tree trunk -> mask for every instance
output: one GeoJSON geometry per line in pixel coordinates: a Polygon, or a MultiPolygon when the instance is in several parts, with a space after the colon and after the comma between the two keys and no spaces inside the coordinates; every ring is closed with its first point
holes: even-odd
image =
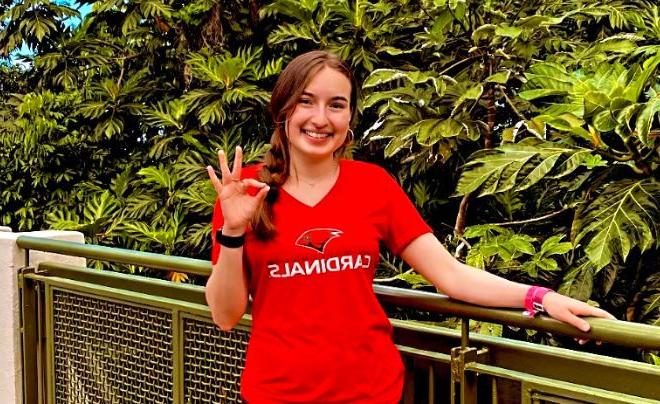
{"type": "MultiPolygon", "coordinates": [[[[494,85],[488,85],[484,99],[487,104],[487,127],[484,136],[484,148],[489,149],[493,148],[493,132],[496,120],[495,93],[494,85]]],[[[462,237],[464,233],[467,221],[467,211],[470,200],[474,193],[468,193],[463,196],[460,204],[454,228],[454,232],[457,237],[462,237]]]]}
{"type": "Polygon", "coordinates": [[[256,28],[257,25],[259,21],[259,11],[260,7],[257,0],[248,0],[249,6],[250,15],[250,19],[251,25],[253,29],[256,28]]]}

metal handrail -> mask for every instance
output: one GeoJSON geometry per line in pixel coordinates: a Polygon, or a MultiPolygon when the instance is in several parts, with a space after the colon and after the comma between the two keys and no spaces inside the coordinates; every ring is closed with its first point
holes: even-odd
{"type": "MultiPolygon", "coordinates": [[[[522,314],[520,310],[482,307],[454,300],[441,294],[378,285],[374,285],[374,290],[378,298],[383,302],[421,310],[454,315],[459,317],[505,324],[520,327],[613,343],[617,345],[659,350],[660,346],[660,327],[637,323],[597,318],[587,318],[592,330],[586,333],[580,331],[569,325],[545,316],[530,318],[522,314]]],[[[18,236],[17,245],[21,248],[122,263],[208,276],[212,270],[209,261],[130,250],[26,236],[18,236]]]]}
{"type": "Polygon", "coordinates": [[[170,270],[191,274],[209,276],[211,272],[211,265],[209,261],[183,257],[175,256],[118,248],[86,244],[68,241],[55,240],[30,236],[19,236],[16,240],[17,245],[21,248],[62,254],[66,255],[141,266],[157,269],[170,270]]]}
{"type": "Polygon", "coordinates": [[[374,289],[380,301],[400,306],[404,306],[426,311],[450,314],[459,317],[505,324],[512,326],[537,330],[616,344],[615,345],[660,350],[660,327],[638,323],[590,317],[584,319],[591,325],[591,330],[585,333],[567,324],[546,316],[531,318],[523,314],[521,310],[483,307],[455,300],[445,295],[399,288],[375,285],[374,289]]]}

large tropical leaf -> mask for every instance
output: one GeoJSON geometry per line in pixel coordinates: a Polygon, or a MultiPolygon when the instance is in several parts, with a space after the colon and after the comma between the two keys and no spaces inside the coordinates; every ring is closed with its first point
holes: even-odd
{"type": "Polygon", "coordinates": [[[505,144],[495,149],[480,152],[466,165],[457,185],[456,195],[462,195],[480,190],[479,196],[489,195],[510,190],[520,191],[529,188],[545,178],[560,178],[571,173],[587,160],[588,156],[593,156],[588,149],[569,147],[549,142],[540,142],[534,139],[528,139],[517,144],[505,144]],[[564,159],[562,163],[557,164],[560,159],[564,159]]]}
{"type": "Polygon", "coordinates": [[[652,139],[649,138],[649,133],[654,122],[658,122],[660,118],[660,94],[648,101],[637,117],[636,124],[636,133],[642,144],[648,147],[652,147],[652,139]]]}
{"type": "Polygon", "coordinates": [[[660,185],[655,179],[636,180],[632,179],[626,179],[616,182],[607,184],[601,194],[597,197],[576,217],[574,227],[578,231],[575,240],[575,244],[582,242],[586,244],[585,250],[590,260],[598,271],[613,260],[613,254],[618,253],[625,261],[632,247],[637,246],[642,252],[650,248],[657,243],[659,209],[657,197],[660,193],[660,185]]]}
{"type": "Polygon", "coordinates": [[[398,80],[402,80],[412,85],[419,84],[428,83],[432,85],[438,95],[444,94],[445,82],[456,82],[451,77],[440,75],[434,72],[416,71],[407,71],[392,69],[378,69],[373,71],[363,84],[363,88],[367,89],[398,80]]]}
{"type": "Polygon", "coordinates": [[[138,171],[138,175],[143,176],[143,181],[147,184],[153,184],[157,188],[163,188],[171,191],[174,190],[178,181],[178,177],[172,168],[160,165],[157,167],[152,166],[150,167],[146,167],[138,171]]]}
{"type": "Polygon", "coordinates": [[[588,300],[592,296],[594,285],[595,267],[587,258],[580,260],[576,266],[570,269],[564,277],[558,289],[558,292],[576,299],[584,301],[588,300]]]}
{"type": "Polygon", "coordinates": [[[179,99],[175,99],[168,102],[160,102],[152,108],[147,109],[143,112],[145,117],[145,121],[155,126],[168,127],[173,127],[177,129],[183,129],[183,119],[186,113],[186,106],[185,102],[179,99]]]}
{"type": "Polygon", "coordinates": [[[220,88],[225,88],[229,87],[242,75],[246,68],[245,64],[241,58],[237,56],[232,56],[229,54],[217,56],[207,56],[200,54],[194,54],[186,61],[192,68],[192,72],[194,76],[209,83],[214,86],[220,88]]]}
{"type": "Polygon", "coordinates": [[[640,293],[645,296],[641,310],[640,317],[641,320],[649,324],[660,326],[660,272],[656,272],[650,276],[645,280],[644,285],[640,293]]]}

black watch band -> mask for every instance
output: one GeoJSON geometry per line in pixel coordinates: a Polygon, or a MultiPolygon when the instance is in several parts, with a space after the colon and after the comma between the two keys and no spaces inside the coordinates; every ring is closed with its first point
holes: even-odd
{"type": "Polygon", "coordinates": [[[215,234],[216,240],[221,246],[231,248],[238,248],[243,246],[245,241],[245,234],[238,236],[229,236],[222,234],[222,229],[218,229],[215,234]]]}

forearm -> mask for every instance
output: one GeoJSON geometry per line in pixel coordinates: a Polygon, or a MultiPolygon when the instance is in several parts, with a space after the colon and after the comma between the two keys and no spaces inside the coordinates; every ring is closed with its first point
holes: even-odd
{"type": "Polygon", "coordinates": [[[463,264],[456,260],[433,235],[429,233],[421,236],[415,240],[402,252],[401,256],[417,271],[444,293],[453,298],[467,302],[486,306],[509,307],[523,307],[525,296],[529,286],[513,282],[481,270],[463,264]]]}
{"type": "Polygon", "coordinates": [[[440,289],[453,298],[474,304],[485,306],[508,307],[514,307],[518,308],[524,306],[525,296],[529,288],[529,285],[520,284],[489,273],[485,270],[481,270],[456,262],[453,269],[447,276],[453,278],[444,282],[446,290],[440,285],[435,285],[440,289]]]}
{"type": "Polygon", "coordinates": [[[243,269],[243,247],[239,248],[222,248],[219,255],[217,263],[212,267],[212,273],[207,282],[205,292],[207,302],[211,311],[214,322],[223,330],[230,330],[240,319],[245,312],[248,300],[248,291],[246,275],[243,269]]]}

